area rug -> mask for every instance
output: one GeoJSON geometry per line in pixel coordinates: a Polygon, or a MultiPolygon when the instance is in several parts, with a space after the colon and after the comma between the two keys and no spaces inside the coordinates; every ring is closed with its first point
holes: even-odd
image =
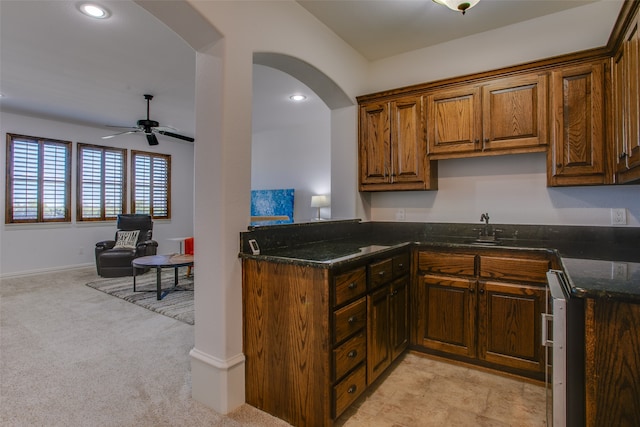
{"type": "MultiPolygon", "coordinates": [[[[87,286],[117,297],[158,313],[194,326],[194,308],[193,301],[194,291],[183,291],[171,292],[158,302],[156,292],[156,273],[154,269],[144,274],[136,276],[136,291],[153,291],[151,292],[133,292],[133,276],[109,279],[103,279],[88,283],[87,286]]],[[[192,273],[190,277],[186,277],[186,268],[179,272],[178,287],[193,290],[194,282],[192,273]]],[[[162,289],[168,289],[174,286],[174,273],[172,269],[162,270],[162,289]]]]}

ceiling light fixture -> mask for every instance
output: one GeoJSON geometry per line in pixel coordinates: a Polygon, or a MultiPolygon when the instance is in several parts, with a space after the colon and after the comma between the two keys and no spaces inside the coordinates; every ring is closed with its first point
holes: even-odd
{"type": "Polygon", "coordinates": [[[90,17],[98,19],[105,19],[110,16],[110,12],[105,8],[96,4],[90,3],[84,3],[79,5],[79,10],[84,14],[90,17]]]}
{"type": "Polygon", "coordinates": [[[469,1],[461,0],[433,0],[434,2],[445,6],[452,10],[457,11],[461,11],[464,16],[466,10],[471,8],[475,6],[480,0],[467,0],[469,1]]]}
{"type": "Polygon", "coordinates": [[[306,99],[306,97],[305,95],[297,94],[295,95],[291,95],[290,98],[292,100],[298,102],[302,101],[306,99]]]}

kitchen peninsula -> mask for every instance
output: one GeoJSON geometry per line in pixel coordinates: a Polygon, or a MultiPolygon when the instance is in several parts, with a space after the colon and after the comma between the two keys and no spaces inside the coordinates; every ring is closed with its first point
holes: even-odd
{"type": "Polygon", "coordinates": [[[640,256],[636,249],[640,230],[633,228],[515,225],[500,225],[499,245],[476,244],[477,224],[363,222],[354,220],[251,228],[240,235],[243,281],[244,352],[246,357],[246,402],[295,425],[331,425],[406,348],[541,381],[541,345],[538,314],[544,309],[544,272],[551,268],[565,270],[575,297],[585,298],[586,370],[593,375],[587,383],[587,420],[613,419],[638,419],[640,372],[637,352],[640,345],[640,256]],[[450,307],[440,313],[468,322],[476,328],[469,332],[469,324],[463,325],[467,335],[438,342],[438,334],[458,332],[443,329],[427,313],[442,304],[425,304],[424,294],[431,283],[439,290],[452,290],[439,301],[457,297],[464,310],[469,310],[464,317],[450,307]],[[508,334],[527,337],[513,342],[495,324],[502,311],[490,312],[489,306],[501,307],[504,289],[514,290],[515,311],[522,329],[508,334]],[[260,248],[259,255],[252,252],[249,240],[255,240],[260,248]],[[630,337],[628,342],[611,346],[618,336],[630,337]],[[518,351],[518,357],[505,353],[513,348],[518,351]],[[612,384],[617,396],[606,395],[612,384]],[[444,254],[445,263],[437,261],[437,254],[444,254]],[[632,370],[620,370],[620,364],[631,366],[632,370]]]}

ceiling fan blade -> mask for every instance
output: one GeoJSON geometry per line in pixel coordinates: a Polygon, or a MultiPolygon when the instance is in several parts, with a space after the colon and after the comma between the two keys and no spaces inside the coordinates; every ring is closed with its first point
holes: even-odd
{"type": "Polygon", "coordinates": [[[190,142],[194,142],[195,140],[196,139],[186,136],[185,136],[171,132],[165,131],[157,131],[159,134],[168,136],[186,141],[190,142]]]}
{"type": "Polygon", "coordinates": [[[159,143],[155,134],[151,133],[147,133],[145,134],[149,144],[150,145],[155,146],[153,145],[158,145],[159,143]]]}
{"type": "Polygon", "coordinates": [[[108,139],[113,138],[113,137],[127,134],[131,134],[139,132],[139,130],[133,130],[131,131],[127,131],[121,132],[114,134],[101,137],[103,139],[108,139]]]}

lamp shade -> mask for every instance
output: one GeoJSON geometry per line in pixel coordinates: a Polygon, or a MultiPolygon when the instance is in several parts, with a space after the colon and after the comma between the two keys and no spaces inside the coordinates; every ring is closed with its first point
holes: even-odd
{"type": "Polygon", "coordinates": [[[311,199],[311,207],[317,208],[330,206],[329,196],[325,195],[313,195],[311,199]]]}
{"type": "Polygon", "coordinates": [[[471,8],[477,4],[481,0],[433,0],[434,2],[445,6],[455,11],[460,11],[465,15],[466,10],[471,8]]]}

